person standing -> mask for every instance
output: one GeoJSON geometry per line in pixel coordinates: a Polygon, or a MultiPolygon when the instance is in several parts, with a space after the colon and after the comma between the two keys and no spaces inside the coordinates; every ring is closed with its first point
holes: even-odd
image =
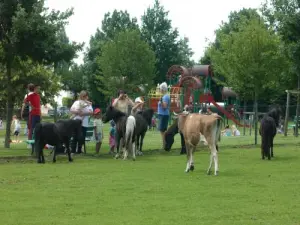
{"type": "Polygon", "coordinates": [[[159,87],[160,91],[163,96],[162,97],[158,103],[158,108],[157,115],[158,113],[159,123],[158,130],[160,131],[162,139],[163,147],[164,150],[165,143],[164,134],[165,136],[165,131],[167,130],[170,113],[170,109],[169,111],[170,105],[170,97],[168,93],[168,87],[166,82],[163,82],[159,87]]]}
{"type": "Polygon", "coordinates": [[[93,122],[94,128],[94,132],[96,143],[96,155],[100,155],[99,154],[101,148],[102,142],[104,138],[103,126],[104,126],[103,124],[101,112],[101,109],[97,108],[94,111],[94,116],[95,118],[93,122]]]}
{"type": "Polygon", "coordinates": [[[26,95],[22,106],[21,113],[22,118],[24,114],[25,105],[28,104],[29,104],[30,108],[29,108],[28,127],[28,139],[31,140],[34,129],[37,123],[40,123],[41,119],[41,108],[39,91],[40,87],[39,85],[35,85],[31,83],[31,84],[28,85],[28,89],[29,93],[26,95]]]}
{"type": "Polygon", "coordinates": [[[71,145],[72,153],[75,153],[81,154],[82,152],[82,146],[85,142],[87,128],[89,125],[89,116],[93,114],[93,111],[92,104],[88,99],[88,93],[85,91],[81,91],[79,95],[79,98],[73,104],[70,109],[70,113],[72,114],[72,119],[77,119],[82,121],[82,136],[81,140],[78,140],[76,134],[73,135],[73,139],[71,145]],[[76,152],[76,148],[77,148],[77,152],[76,152]]]}
{"type": "Polygon", "coordinates": [[[129,109],[129,106],[134,107],[134,102],[128,97],[127,93],[123,90],[119,90],[118,93],[118,98],[116,98],[113,102],[112,106],[119,110],[127,115],[130,113],[128,113],[129,109]]]}

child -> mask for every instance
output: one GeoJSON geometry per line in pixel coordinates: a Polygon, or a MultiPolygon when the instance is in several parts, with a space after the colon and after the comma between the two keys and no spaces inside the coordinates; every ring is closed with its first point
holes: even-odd
{"type": "Polygon", "coordinates": [[[112,120],[110,123],[111,126],[110,131],[109,143],[110,147],[110,154],[115,154],[114,150],[115,148],[115,122],[112,120]]]}
{"type": "Polygon", "coordinates": [[[154,116],[152,118],[152,129],[153,131],[156,127],[156,120],[154,116]]]}
{"type": "Polygon", "coordinates": [[[232,132],[233,136],[240,136],[240,132],[236,127],[235,125],[232,125],[232,132]]]}
{"type": "Polygon", "coordinates": [[[13,130],[13,135],[14,135],[16,139],[16,140],[14,141],[19,142],[19,134],[21,129],[21,125],[19,120],[15,114],[13,117],[12,125],[14,129],[13,130]]]}
{"type": "Polygon", "coordinates": [[[96,155],[98,155],[101,147],[103,138],[104,138],[103,131],[103,124],[101,116],[101,110],[98,108],[97,107],[94,111],[94,116],[95,118],[93,123],[94,125],[94,132],[96,143],[96,155]]]}
{"type": "Polygon", "coordinates": [[[220,133],[222,133],[222,136],[231,136],[231,131],[229,127],[229,125],[226,125],[224,130],[220,133]]]}
{"type": "Polygon", "coordinates": [[[131,115],[134,115],[142,111],[144,102],[141,97],[137,97],[135,100],[134,106],[133,107],[131,111],[131,115]]]}
{"type": "Polygon", "coordinates": [[[3,129],[3,121],[1,117],[0,118],[0,129],[3,129]]]}

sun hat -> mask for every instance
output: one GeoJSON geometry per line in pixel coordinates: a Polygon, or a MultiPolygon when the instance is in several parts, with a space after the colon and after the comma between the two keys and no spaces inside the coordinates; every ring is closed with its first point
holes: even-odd
{"type": "Polygon", "coordinates": [[[97,108],[94,110],[94,113],[95,115],[99,113],[101,113],[101,109],[97,108]]]}
{"type": "Polygon", "coordinates": [[[137,97],[135,100],[135,103],[143,103],[143,99],[142,101],[141,97],[137,97]]]}

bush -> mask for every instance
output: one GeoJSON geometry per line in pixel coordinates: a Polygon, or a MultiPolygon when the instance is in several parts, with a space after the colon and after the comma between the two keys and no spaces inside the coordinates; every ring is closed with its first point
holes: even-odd
{"type": "Polygon", "coordinates": [[[73,98],[67,97],[63,97],[62,100],[62,105],[67,107],[70,108],[72,106],[73,102],[73,98]]]}

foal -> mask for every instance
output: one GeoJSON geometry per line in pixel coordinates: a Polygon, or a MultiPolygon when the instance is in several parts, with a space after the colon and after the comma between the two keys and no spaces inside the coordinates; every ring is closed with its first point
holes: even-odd
{"type": "Polygon", "coordinates": [[[142,155],[143,153],[142,154],[143,141],[146,133],[148,129],[148,125],[150,127],[152,123],[152,119],[154,112],[154,110],[152,109],[146,109],[142,111],[135,114],[136,124],[136,137],[137,153],[138,155],[142,155]]]}
{"type": "Polygon", "coordinates": [[[128,116],[124,113],[118,110],[112,106],[108,106],[106,110],[106,112],[103,116],[103,122],[106,123],[112,120],[114,121],[116,125],[117,139],[117,153],[115,157],[115,158],[119,158],[119,150],[120,144],[122,144],[123,152],[124,153],[123,157],[124,161],[128,156],[128,150],[131,150],[132,154],[132,159],[135,160],[136,158],[135,151],[136,121],[134,116],[128,116]],[[122,143],[121,141],[122,138],[122,143]]]}
{"type": "Polygon", "coordinates": [[[268,160],[271,160],[271,157],[274,157],[273,150],[273,144],[274,136],[275,138],[277,132],[277,128],[279,125],[281,110],[279,107],[275,107],[265,114],[261,121],[261,125],[259,131],[260,136],[261,134],[261,156],[263,160],[268,156],[268,160]]]}

